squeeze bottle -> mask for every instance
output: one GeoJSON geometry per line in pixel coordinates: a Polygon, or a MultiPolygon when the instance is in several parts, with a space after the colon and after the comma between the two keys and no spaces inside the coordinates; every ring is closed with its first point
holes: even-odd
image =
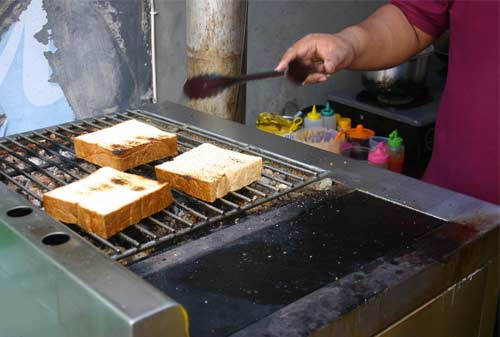
{"type": "Polygon", "coordinates": [[[387,146],[385,143],[381,142],[376,145],[375,149],[371,151],[368,155],[368,162],[373,165],[376,166],[383,168],[388,168],[389,155],[387,152],[387,146]]]}
{"type": "Polygon", "coordinates": [[[400,173],[402,172],[405,155],[405,149],[403,143],[403,139],[398,135],[398,131],[394,129],[394,131],[390,133],[387,143],[387,151],[389,155],[389,159],[388,166],[389,170],[400,173]]]}
{"type": "Polygon", "coordinates": [[[334,111],[330,106],[329,102],[326,102],[326,103],[325,107],[321,110],[321,114],[323,123],[323,127],[328,128],[326,129],[336,130],[336,117],[334,113],[334,111]]]}
{"type": "Polygon", "coordinates": [[[346,117],[340,117],[339,120],[338,131],[346,131],[350,129],[351,129],[351,119],[346,117]]]}
{"type": "Polygon", "coordinates": [[[322,127],[323,125],[321,114],[317,112],[316,106],[314,104],[311,112],[309,112],[304,120],[304,126],[305,128],[309,128],[322,127]]]}

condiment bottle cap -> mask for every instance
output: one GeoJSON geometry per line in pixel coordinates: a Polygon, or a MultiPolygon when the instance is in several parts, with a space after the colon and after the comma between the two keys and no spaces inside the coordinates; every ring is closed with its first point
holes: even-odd
{"type": "Polygon", "coordinates": [[[387,144],[392,147],[399,147],[403,145],[403,138],[399,137],[398,132],[396,129],[389,134],[389,138],[388,139],[387,144]]]}
{"type": "Polygon", "coordinates": [[[334,115],[334,111],[330,106],[329,101],[328,103],[327,101],[325,106],[321,111],[321,115],[324,116],[328,116],[326,117],[332,116],[334,115]]]}
{"type": "Polygon", "coordinates": [[[314,104],[313,106],[312,111],[307,114],[307,118],[311,120],[320,120],[321,118],[321,114],[317,112],[316,106],[314,104]]]}
{"type": "Polygon", "coordinates": [[[375,132],[374,131],[370,129],[364,128],[362,124],[358,124],[356,127],[346,131],[346,133],[349,138],[360,139],[368,139],[374,136],[375,132]]]}
{"type": "Polygon", "coordinates": [[[350,129],[351,127],[351,119],[346,117],[341,117],[343,118],[339,118],[338,123],[340,127],[341,128],[345,130],[346,129],[350,129]]]}
{"type": "Polygon", "coordinates": [[[383,142],[379,142],[381,143],[378,143],[374,150],[369,153],[368,156],[368,161],[373,163],[376,164],[385,164],[388,160],[389,156],[387,153],[387,147],[385,143],[383,142]]]}

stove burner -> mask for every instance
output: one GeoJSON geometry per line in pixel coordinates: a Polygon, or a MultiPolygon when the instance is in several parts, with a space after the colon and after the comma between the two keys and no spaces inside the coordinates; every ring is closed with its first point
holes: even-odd
{"type": "Polygon", "coordinates": [[[381,95],[377,95],[377,100],[381,103],[386,105],[395,106],[399,106],[406,105],[412,103],[415,99],[415,97],[411,96],[393,96],[386,94],[379,94],[381,95]]]}
{"type": "Polygon", "coordinates": [[[421,89],[412,91],[412,94],[410,95],[402,93],[386,94],[374,94],[366,90],[360,91],[356,96],[356,100],[360,102],[383,108],[392,107],[400,109],[410,109],[418,107],[428,103],[432,101],[433,99],[432,95],[429,92],[429,88],[423,88],[421,89]]]}

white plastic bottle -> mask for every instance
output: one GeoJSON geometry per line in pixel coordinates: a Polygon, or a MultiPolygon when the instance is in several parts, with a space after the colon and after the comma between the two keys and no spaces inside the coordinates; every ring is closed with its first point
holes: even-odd
{"type": "Polygon", "coordinates": [[[326,129],[336,130],[336,117],[334,111],[330,106],[329,102],[327,102],[325,106],[321,111],[321,114],[323,123],[323,127],[328,128],[326,129]]]}
{"type": "Polygon", "coordinates": [[[315,105],[313,105],[311,112],[309,112],[306,116],[304,120],[304,127],[307,128],[318,128],[323,126],[323,123],[321,114],[317,112],[317,110],[315,105]]]}

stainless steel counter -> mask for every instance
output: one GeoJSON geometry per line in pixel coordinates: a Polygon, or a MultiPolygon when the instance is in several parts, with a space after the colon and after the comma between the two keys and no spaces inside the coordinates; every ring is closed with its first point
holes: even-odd
{"type": "MultiPolygon", "coordinates": [[[[250,144],[329,170],[333,179],[338,183],[444,220],[448,223],[424,235],[410,252],[375,259],[370,265],[310,294],[233,335],[238,337],[249,336],[370,336],[376,334],[427,302],[439,296],[443,291],[468,279],[480,270],[488,270],[489,282],[484,284],[485,294],[474,294],[481,299],[490,316],[496,304],[489,299],[498,295],[498,268],[500,207],[408,177],[373,167],[361,162],[352,160],[234,123],[216,119],[170,103],[165,103],[148,109],[186,123],[197,125],[213,132],[250,144]]],[[[492,329],[482,326],[482,332],[492,329]]],[[[464,328],[461,333],[468,333],[464,328]]]]}
{"type": "MultiPolygon", "coordinates": [[[[425,213],[449,222],[424,236],[413,250],[397,256],[377,258],[367,268],[352,273],[308,295],[248,327],[235,336],[303,336],[314,334],[328,336],[338,333],[343,336],[368,336],[380,331],[498,256],[498,239],[499,207],[485,202],[399,175],[259,131],[253,128],[218,119],[175,104],[166,102],[143,109],[249,144],[329,170],[337,183],[425,213]]],[[[29,203],[0,184],[0,192],[3,198],[0,208],[0,280],[11,287],[19,296],[11,302],[0,302],[0,323],[14,331],[17,326],[28,336],[37,336],[46,332],[56,336],[140,336],[185,336],[184,315],[182,308],[172,300],[125,268],[100,253],[87,243],[37,209],[21,217],[8,216],[7,211],[15,207],[29,203]],[[41,320],[35,332],[23,324],[23,317],[10,307],[27,308],[32,302],[50,318],[41,320]],[[41,243],[42,238],[53,231],[66,234],[72,239],[61,246],[48,246],[41,243]],[[13,312],[11,318],[6,312],[13,312]]]]}

